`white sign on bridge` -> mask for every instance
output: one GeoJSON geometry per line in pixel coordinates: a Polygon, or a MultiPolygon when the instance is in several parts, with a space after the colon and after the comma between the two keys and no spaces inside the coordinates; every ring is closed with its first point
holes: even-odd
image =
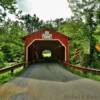
{"type": "Polygon", "coordinates": [[[47,40],[53,39],[52,38],[52,34],[49,33],[49,31],[44,31],[46,32],[42,35],[42,39],[47,40]]]}

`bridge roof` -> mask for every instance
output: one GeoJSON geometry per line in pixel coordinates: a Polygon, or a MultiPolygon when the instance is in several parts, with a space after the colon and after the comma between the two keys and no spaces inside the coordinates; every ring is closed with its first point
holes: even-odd
{"type": "Polygon", "coordinates": [[[24,40],[25,40],[25,39],[37,34],[42,33],[46,31],[48,31],[53,34],[54,33],[58,34],[65,38],[68,38],[69,41],[70,38],[69,37],[60,32],[58,32],[54,30],[46,28],[44,29],[42,29],[38,31],[34,32],[31,33],[21,38],[24,40]]]}

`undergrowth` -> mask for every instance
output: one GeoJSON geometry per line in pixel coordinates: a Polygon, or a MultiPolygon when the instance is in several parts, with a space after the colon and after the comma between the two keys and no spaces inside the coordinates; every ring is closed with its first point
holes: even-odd
{"type": "Polygon", "coordinates": [[[7,72],[2,74],[0,74],[0,84],[2,84],[6,82],[7,82],[12,79],[16,76],[20,74],[23,70],[23,67],[19,68],[15,70],[14,69],[14,73],[12,75],[11,72],[7,72]]]}
{"type": "Polygon", "coordinates": [[[95,74],[97,73],[85,72],[77,70],[74,69],[70,67],[66,67],[65,69],[66,69],[77,75],[87,78],[95,80],[100,81],[100,75],[95,74]]]}

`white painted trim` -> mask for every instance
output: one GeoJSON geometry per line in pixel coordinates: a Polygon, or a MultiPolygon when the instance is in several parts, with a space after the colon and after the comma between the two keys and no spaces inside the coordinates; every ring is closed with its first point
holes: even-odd
{"type": "MultiPolygon", "coordinates": [[[[25,61],[26,59],[26,64],[28,64],[28,49],[31,44],[36,41],[46,41],[46,40],[40,39],[34,39],[33,41],[29,43],[29,44],[26,48],[26,56],[25,61]]],[[[51,39],[53,40],[48,40],[49,41],[59,41],[62,46],[64,46],[65,50],[65,63],[66,61],[66,47],[62,42],[61,40],[57,39],[51,39]]]]}

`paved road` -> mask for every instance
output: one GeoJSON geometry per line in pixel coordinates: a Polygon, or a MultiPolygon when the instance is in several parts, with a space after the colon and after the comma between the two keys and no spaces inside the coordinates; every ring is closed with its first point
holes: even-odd
{"type": "Polygon", "coordinates": [[[68,81],[80,79],[82,77],[80,77],[69,72],[64,69],[62,65],[55,63],[49,63],[51,64],[47,63],[43,63],[45,64],[40,64],[32,65],[23,73],[19,76],[24,77],[35,79],[46,80],[56,81],[60,81],[63,82],[68,81]]]}
{"type": "Polygon", "coordinates": [[[95,81],[83,78],[82,78],[67,71],[60,65],[59,64],[55,64],[51,63],[53,64],[40,64],[32,65],[24,72],[18,77],[17,77],[11,81],[1,86],[0,91],[0,100],[100,100],[100,82],[95,81]]]}

